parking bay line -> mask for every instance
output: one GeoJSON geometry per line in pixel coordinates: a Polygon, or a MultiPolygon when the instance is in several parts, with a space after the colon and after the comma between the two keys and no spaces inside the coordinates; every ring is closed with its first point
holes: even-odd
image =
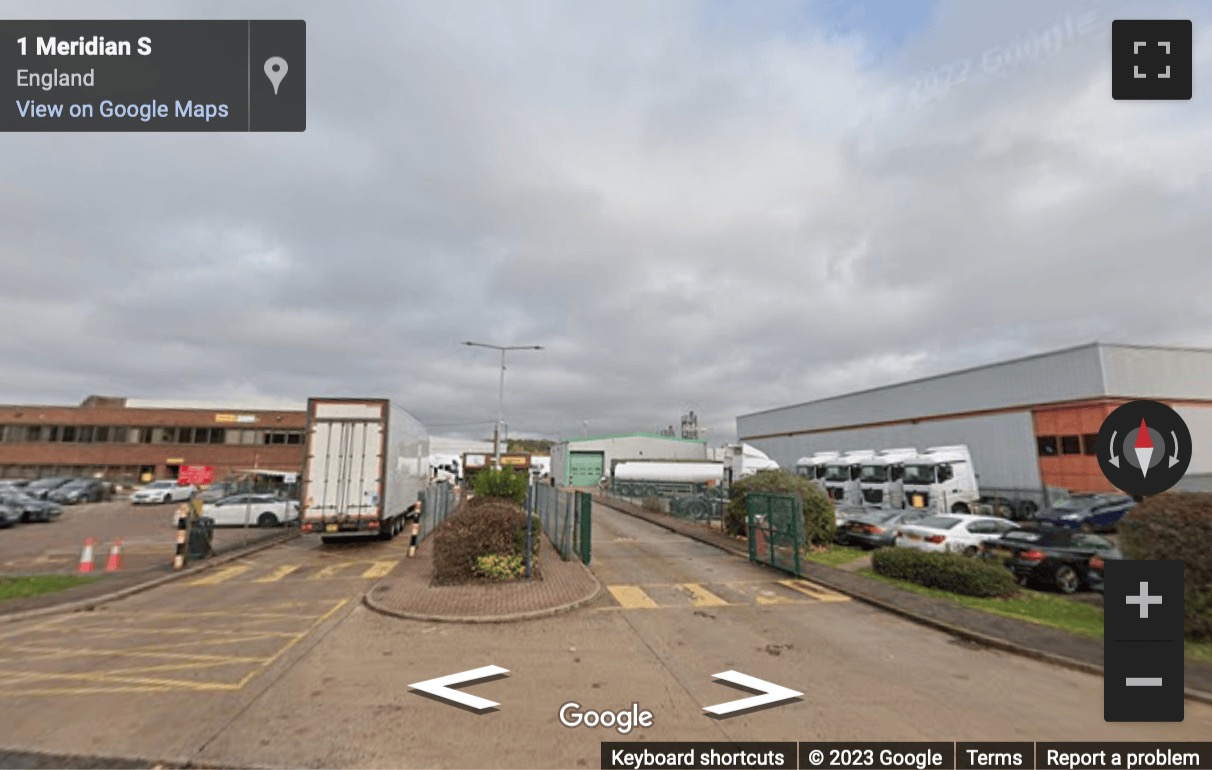
{"type": "Polygon", "coordinates": [[[850,597],[803,579],[797,580],[779,580],[778,584],[823,602],[850,602],[850,597]]]}
{"type": "Polygon", "coordinates": [[[680,584],[680,587],[690,593],[692,606],[697,607],[712,607],[727,606],[728,602],[708,590],[701,585],[694,583],[680,584]]]}
{"type": "Polygon", "coordinates": [[[286,644],[270,657],[266,662],[259,666],[247,675],[240,681],[237,689],[242,688],[246,685],[260,672],[266,669],[327,620],[337,613],[344,606],[349,603],[350,599],[342,599],[329,610],[319,617],[308,628],[286,644]]]}
{"type": "Polygon", "coordinates": [[[266,576],[253,580],[254,583],[268,583],[278,581],[301,568],[297,565],[283,565],[276,568],[273,572],[266,576]]]}
{"type": "Polygon", "coordinates": [[[189,586],[211,586],[220,584],[247,572],[252,568],[248,565],[236,565],[234,566],[226,567],[210,575],[199,578],[188,583],[189,586]]]}
{"type": "Polygon", "coordinates": [[[660,607],[653,599],[637,585],[610,585],[606,587],[619,605],[626,609],[648,609],[660,607]]]}

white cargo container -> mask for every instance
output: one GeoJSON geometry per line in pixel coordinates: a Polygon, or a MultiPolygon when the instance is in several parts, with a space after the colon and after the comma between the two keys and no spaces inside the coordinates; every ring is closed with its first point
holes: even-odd
{"type": "Polygon", "coordinates": [[[385,399],[361,399],[313,398],[308,401],[308,420],[302,492],[301,531],[321,534],[324,543],[370,536],[388,540],[405,529],[405,514],[417,504],[418,494],[430,480],[428,434],[420,422],[385,399]]]}

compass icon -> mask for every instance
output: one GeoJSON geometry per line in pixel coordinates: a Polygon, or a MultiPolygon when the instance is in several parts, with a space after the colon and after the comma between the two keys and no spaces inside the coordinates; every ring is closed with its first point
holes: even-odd
{"type": "Polygon", "coordinates": [[[1140,400],[1121,405],[1107,417],[1100,428],[1096,449],[1101,471],[1113,486],[1133,496],[1147,496],[1159,494],[1173,487],[1184,475],[1189,465],[1192,445],[1189,429],[1179,415],[1170,406],[1154,401],[1140,400]]]}

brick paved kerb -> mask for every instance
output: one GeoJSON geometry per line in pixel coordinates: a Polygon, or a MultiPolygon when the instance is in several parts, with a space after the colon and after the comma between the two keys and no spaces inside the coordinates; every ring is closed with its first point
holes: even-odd
{"type": "MultiPolygon", "coordinates": [[[[1101,639],[1080,636],[1057,629],[961,606],[950,601],[924,596],[841,569],[805,561],[801,568],[805,577],[872,605],[914,621],[986,646],[1098,675],[1103,675],[1103,645],[1101,639]]],[[[594,494],[594,502],[748,559],[747,542],[698,524],[678,519],[670,515],[646,511],[637,506],[594,494]]],[[[1184,667],[1188,698],[1212,704],[1212,665],[1187,660],[1184,667]]]]}
{"type": "Polygon", "coordinates": [[[450,586],[431,586],[434,537],[422,541],[415,558],[404,560],[394,573],[373,587],[364,597],[364,603],[373,610],[391,616],[417,620],[474,623],[507,622],[548,616],[583,606],[596,598],[602,586],[590,570],[578,560],[563,561],[545,535],[539,557],[540,579],[499,584],[484,583],[450,586]]]}

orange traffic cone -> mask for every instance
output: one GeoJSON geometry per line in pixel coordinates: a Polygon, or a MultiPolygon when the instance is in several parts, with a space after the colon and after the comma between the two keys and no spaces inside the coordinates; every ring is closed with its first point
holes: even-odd
{"type": "Polygon", "coordinates": [[[93,572],[94,566],[94,547],[96,540],[88,537],[85,541],[78,568],[78,573],[89,573],[93,572]]]}
{"type": "Polygon", "coordinates": [[[121,553],[120,555],[121,538],[117,538],[114,542],[109,552],[105,569],[106,572],[115,572],[121,570],[121,553]]]}

